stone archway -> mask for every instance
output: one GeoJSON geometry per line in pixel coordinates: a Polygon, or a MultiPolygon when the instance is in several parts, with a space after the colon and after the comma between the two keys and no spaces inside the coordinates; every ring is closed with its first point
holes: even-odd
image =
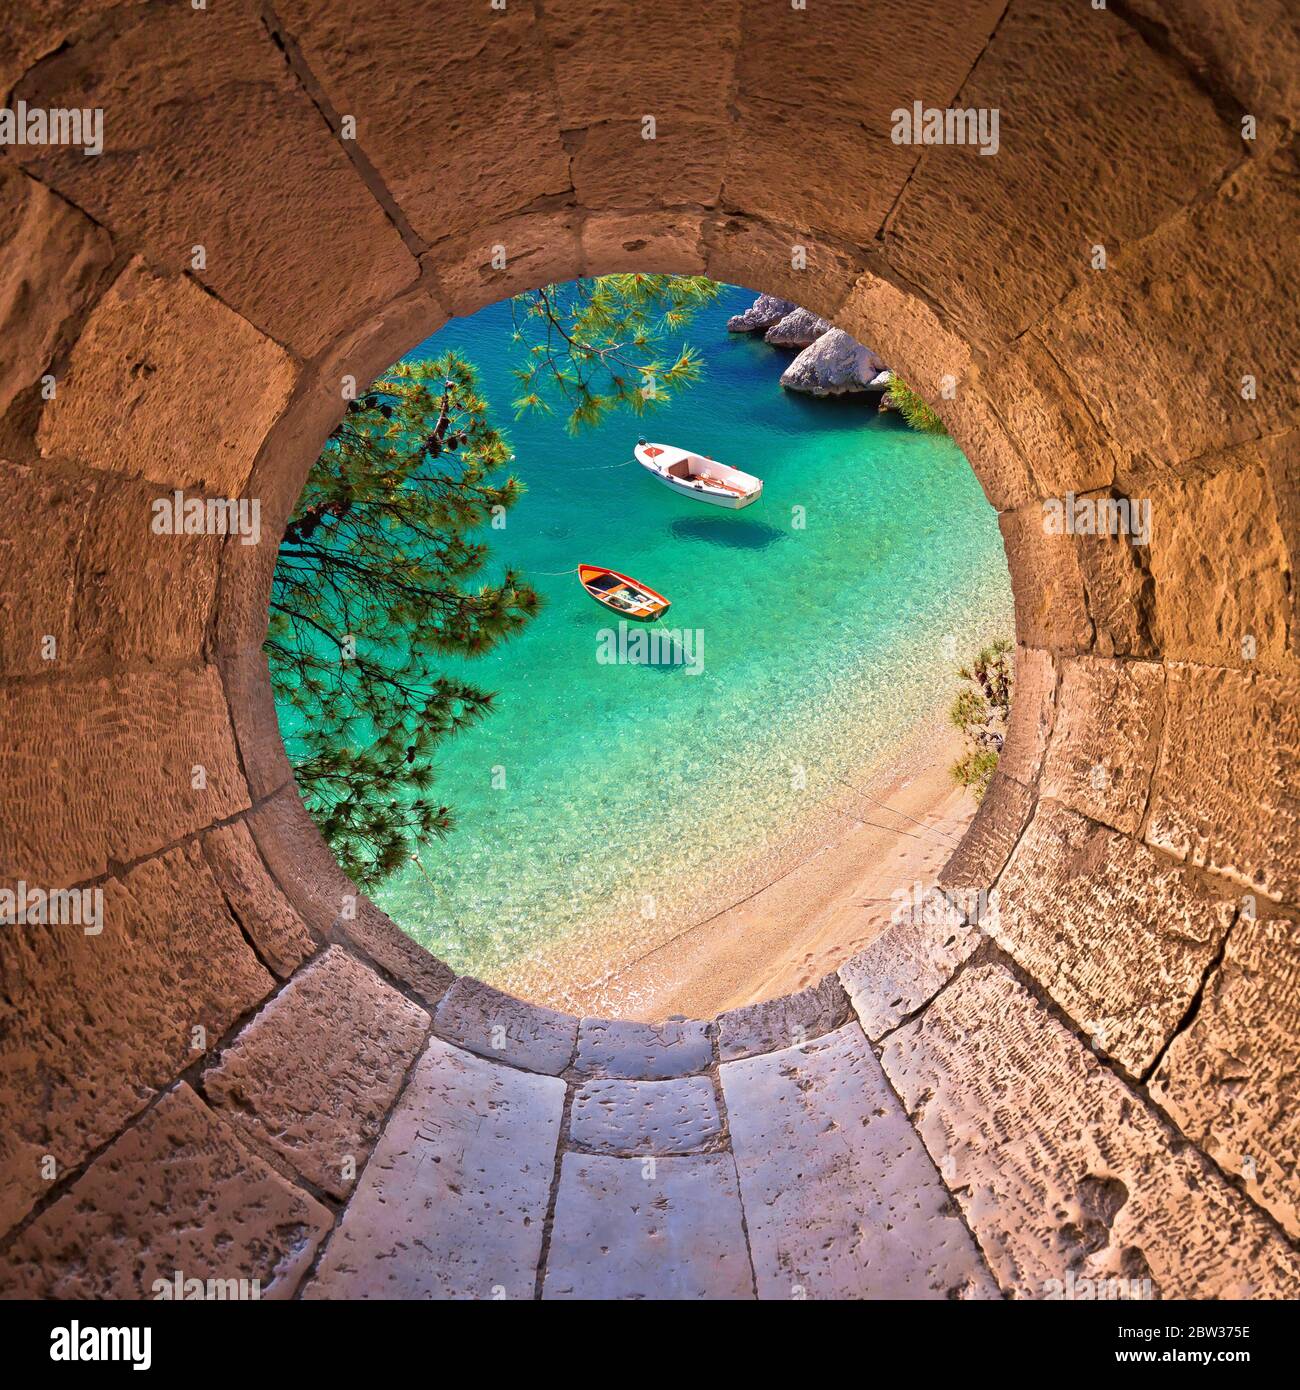
{"type": "Polygon", "coordinates": [[[0,882],[103,890],[104,930],[8,926],[1,940],[5,1129],[0,1145],[0,1285],[11,1291],[148,1295],[154,1273],[261,1279],[267,1293],[790,1293],[791,1269],[811,1296],[884,1293],[1043,1296],[1066,1277],[1147,1278],[1167,1297],[1300,1291],[1296,1116],[1288,1100],[1300,904],[1295,328],[1285,292],[1296,260],[1296,35],[1280,4],[1080,7],[978,1],[869,14],[847,0],[798,11],[767,5],[512,4],[504,14],[398,3],[379,20],[294,0],[200,12],[152,3],[69,7],[14,22],[0,52],[7,103],[104,109],[106,153],[14,146],[0,157],[3,559],[0,668],[7,789],[0,882]],[[274,551],[197,536],[149,545],[148,502],[164,490],[259,497],[273,536],[338,410],[343,376],[363,382],[444,319],[548,279],[634,268],[700,272],[786,294],[873,344],[937,402],[999,512],[1016,596],[1020,685],[1013,733],[994,789],[943,879],[949,889],[996,887],[997,916],[898,928],[815,990],[718,1020],[660,1028],[569,1019],[458,980],[352,892],[301,809],[281,748],[259,651],[274,551]],[[894,145],[888,113],[914,102],[1001,110],[1000,153],[894,145]],[[1149,499],[1154,523],[1149,547],[1043,531],[1044,497],[1149,499]],[[597,1225],[633,1253],[647,1244],[627,1188],[645,1152],[656,1152],[670,1239],[652,1277],[592,1256],[597,1225]],[[422,1126],[435,1125],[482,1186],[460,1200],[402,1165],[422,1126]],[[845,1155],[819,1163],[814,1138],[831,1119],[862,1137],[845,1155]],[[425,1259],[387,1260],[434,1201],[425,1259]],[[475,1214],[475,1191],[507,1213],[488,1232],[475,1214]]]}

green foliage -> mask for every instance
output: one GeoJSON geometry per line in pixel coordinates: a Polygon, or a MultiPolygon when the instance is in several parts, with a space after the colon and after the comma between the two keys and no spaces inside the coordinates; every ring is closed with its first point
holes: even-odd
{"type": "Polygon", "coordinates": [[[620,274],[547,286],[514,298],[515,339],[525,358],[515,373],[522,389],[514,403],[518,416],[530,412],[550,413],[556,400],[568,407],[567,427],[572,433],[596,424],[616,409],[627,409],[638,416],[671,399],[676,391],[699,380],[703,369],[698,352],[683,342],[674,351],[668,343],[688,326],[700,308],[716,299],[722,286],[704,277],[639,274],[620,274]]]}
{"type": "Polygon", "coordinates": [[[957,784],[971,788],[978,801],[982,799],[991,781],[1006,734],[1014,681],[1012,658],[1013,645],[1008,639],[999,639],[978,653],[973,662],[959,669],[958,676],[968,684],[959,691],[950,709],[950,721],[967,738],[968,750],[950,769],[957,784]]]}
{"type": "Polygon", "coordinates": [[[910,427],[921,432],[942,435],[948,432],[938,415],[917,392],[895,374],[891,378],[888,394],[891,401],[900,412],[910,427]]]}
{"type": "Polygon", "coordinates": [[[286,745],[306,805],[345,869],[363,887],[373,887],[407,860],[416,845],[453,827],[452,811],[433,797],[433,752],[442,740],[482,718],[492,708],[493,694],[437,672],[439,655],[480,655],[520,630],[540,609],[540,595],[512,569],[495,582],[482,582],[489,547],[473,534],[516,503],[524,489],[514,476],[500,476],[512,456],[505,438],[491,424],[471,365],[450,352],[435,361],[396,364],[353,403],[328,439],[283,535],[274,577],[266,651],[276,700],[293,712],[285,721],[286,745]]]}

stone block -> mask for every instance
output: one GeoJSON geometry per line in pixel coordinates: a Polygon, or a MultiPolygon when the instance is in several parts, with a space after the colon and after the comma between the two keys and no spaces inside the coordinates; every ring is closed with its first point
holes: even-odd
{"type": "Polygon", "coordinates": [[[1297,1105],[1298,1078],[1293,1061],[1300,1050],[1300,1008],[1296,1007],[1300,971],[1300,925],[1294,919],[1239,917],[1229,936],[1223,961],[1208,981],[1199,1010],[1187,1028],[1176,1037],[1151,1080],[1151,1095],[1224,1170],[1243,1176],[1250,1195],[1273,1214],[1293,1238],[1300,1235],[1300,1180],[1296,1161],[1300,1150],[1300,1109],[1297,1105]]]}
{"type": "Polygon", "coordinates": [[[0,1260],[0,1286],[8,1297],[89,1300],[151,1300],[160,1297],[159,1280],[175,1289],[178,1271],[183,1281],[202,1280],[205,1298],[290,1298],[332,1223],[332,1214],[243,1145],[229,1126],[212,1114],[183,1082],[96,1159],[65,1194],[25,1229],[0,1260]]]}
{"type": "Polygon", "coordinates": [[[711,1077],[685,1077],[658,1081],[594,1080],[582,1084],[575,1093],[570,1120],[571,1143],[600,1154],[657,1155],[695,1152],[708,1146],[720,1137],[722,1129],[711,1077]]]}
{"type": "Polygon", "coordinates": [[[1136,1094],[1106,1068],[1001,968],[985,967],[964,973],[918,1018],[892,1035],[881,1060],[935,1162],[940,1165],[1003,1290],[1018,1298],[1117,1297],[1188,1299],[1295,1297],[1300,1293],[1300,1259],[1262,1214],[1230,1187],[1192,1147],[1183,1145],[1136,1094]]]}
{"type": "Polygon", "coordinates": [[[575,1071],[585,1076],[650,1080],[671,1078],[702,1072],[710,1068],[713,1062],[712,1028],[708,1024],[696,1021],[670,1020],[655,1024],[608,1020],[582,1019],[574,1062],[575,1071]]]}
{"type": "Polygon", "coordinates": [[[102,931],[88,936],[83,926],[9,925],[0,932],[0,972],[8,1002],[0,1052],[5,1127],[0,1135],[0,1232],[11,1228],[50,1186],[41,1161],[51,1155],[59,1178],[107,1140],[157,1092],[203,1056],[241,1016],[274,989],[274,982],[248,947],[195,843],[147,861],[102,885],[102,931]]]}
{"type": "Polygon", "coordinates": [[[1237,902],[1216,894],[1187,869],[1151,852],[1139,841],[1105,828],[1057,803],[1043,801],[996,888],[985,928],[1037,980],[1084,1032],[1134,1076],[1143,1076],[1179,1025],[1232,920],[1237,902]]]}
{"type": "Polygon", "coordinates": [[[314,953],[319,943],[270,876],[244,821],[237,821],[206,833],[202,842],[208,864],[235,916],[263,959],[279,977],[288,978],[306,958],[314,953]]]}
{"type": "Polygon", "coordinates": [[[1164,671],[1157,663],[1080,658],[1064,661],[1055,733],[1044,770],[1041,794],[1059,801],[1096,820],[1131,834],[1138,832],[1144,816],[1163,723],[1164,671]]]}
{"type": "Polygon", "coordinates": [[[257,1015],[203,1075],[203,1090],[210,1103],[239,1130],[272,1149],[312,1183],[341,1199],[346,1198],[365,1162],[414,1056],[426,1039],[429,1017],[340,948],[331,946],[320,959],[302,970],[257,1015]]]}
{"type": "Polygon", "coordinates": [[[575,1017],[525,1002],[468,976],[455,980],[437,1008],[434,1027],[438,1035],[483,1056],[503,1060],[530,1071],[556,1075],[567,1069],[573,1057],[579,1022],[575,1017]]]}
{"type": "Polygon", "coordinates": [[[384,1131],[343,1218],[304,1294],[305,1298],[528,1299],[533,1298],[566,1089],[560,1079],[530,1074],[473,1056],[436,1038],[430,1041],[384,1131]]]}
{"type": "Polygon", "coordinates": [[[288,399],[297,372],[282,349],[187,278],[159,278],[136,259],[122,273],[98,303],[71,352],[66,378],[42,413],[37,438],[43,452],[170,487],[232,499],[241,495],[261,442],[288,399]],[[205,383],[201,394],[193,389],[196,381],[205,383]]]}
{"type": "Polygon", "coordinates": [[[952,1210],[948,1193],[903,1113],[857,1023],[800,1047],[722,1064],[720,1070],[760,1298],[935,1298],[996,1296],[996,1291],[972,1238],[952,1210]]]}
{"type": "Polygon", "coordinates": [[[1152,792],[1146,840],[1194,864],[1203,865],[1275,900],[1296,901],[1300,896],[1300,679],[1172,664],[1167,668],[1165,733],[1152,792]]]}
{"type": "Polygon", "coordinates": [[[835,1030],[847,1020],[849,1013],[848,1000],[837,976],[831,973],[818,983],[796,993],[727,1011],[717,1017],[719,1056],[724,1061],[782,1049],[835,1030]]]}
{"type": "Polygon", "coordinates": [[[656,1300],[751,1299],[755,1294],[746,1246],[734,1164],[729,1154],[653,1159],[610,1157],[567,1153],[563,1159],[543,1292],[544,1299],[651,1299],[656,1300]]]}

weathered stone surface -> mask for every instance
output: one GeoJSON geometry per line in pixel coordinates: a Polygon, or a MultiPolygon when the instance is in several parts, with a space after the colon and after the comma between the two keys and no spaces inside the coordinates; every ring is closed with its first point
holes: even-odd
{"type": "Polygon", "coordinates": [[[642,118],[604,122],[565,137],[572,156],[572,176],[577,198],[583,206],[595,209],[642,209],[649,205],[707,207],[717,204],[729,134],[727,121],[687,122],[669,110],[657,116],[654,138],[645,138],[642,118]]]}
{"type": "Polygon", "coordinates": [[[417,277],[417,264],[350,160],[346,145],[330,131],[252,6],[228,4],[195,18],[191,7],[123,7],[104,27],[52,54],[20,83],[16,94],[35,106],[104,108],[104,155],[87,159],[77,147],[24,151],[26,165],[102,224],[145,248],[151,262],[175,273],[192,273],[237,313],[308,358],[356,317],[381,303],[417,277]],[[196,245],[205,250],[205,265],[192,264],[196,245]],[[348,294],[337,293],[346,278],[348,294]]]}
{"type": "Polygon", "coordinates": [[[1002,774],[998,769],[963,839],[937,878],[938,886],[967,894],[991,887],[1003,869],[1035,805],[1034,794],[1018,782],[1002,774]]]}
{"type": "Polygon", "coordinates": [[[131,263],[100,300],[71,353],[66,379],[43,411],[37,437],[42,451],[172,487],[227,497],[241,496],[259,445],[289,396],[296,370],[283,350],[186,278],[157,278],[138,261],[131,263]],[[196,398],[193,382],[203,381],[204,390],[196,398]]]}
{"type": "Polygon", "coordinates": [[[833,327],[826,320],[806,309],[796,308],[766,330],[764,340],[773,345],[803,348],[808,347],[833,327]]]}
{"type": "Polygon", "coordinates": [[[573,1057],[579,1022],[575,1017],[519,1000],[471,977],[461,977],[452,984],[435,1013],[435,1031],[442,1037],[483,1056],[506,1061],[531,1071],[555,1075],[567,1069],[573,1057]]]}
{"type": "Polygon", "coordinates": [[[1053,998],[1102,1049],[1137,1077],[1149,1068],[1182,1019],[1237,909],[1234,899],[1217,897],[1186,869],[1156,855],[1131,838],[1116,833],[1056,803],[1043,800],[997,886],[985,927],[1047,990],[1053,998]]]}
{"type": "MultiPolygon", "coordinates": [[[[890,223],[887,254],[908,280],[944,302],[954,323],[978,344],[1013,339],[1074,287],[1115,275],[1091,270],[1091,246],[1103,242],[1113,259],[1225,172],[1241,152],[1240,134],[1220,118],[1210,97],[1153,56],[1144,39],[1112,10],[1062,9],[1048,0],[1031,0],[1011,8],[961,88],[960,108],[1000,112],[998,151],[988,158],[970,145],[928,145],[890,223]],[[962,252],[954,256],[954,208],[963,208],[962,252]],[[1050,160],[1043,157],[1042,132],[1056,132],[1050,160]],[[1126,178],[1107,177],[1105,170],[1126,168],[1126,178]]],[[[920,84],[899,107],[926,89],[920,84]]],[[[926,95],[925,106],[943,106],[926,95]]]]}
{"type": "Polygon", "coordinates": [[[89,306],[112,256],[111,241],[104,230],[39,184],[16,171],[0,169],[0,417],[4,417],[16,397],[53,369],[54,357],[82,312],[89,306]]]}
{"type": "Polygon", "coordinates": [[[290,784],[251,810],[244,819],[277,884],[313,931],[324,937],[345,912],[352,917],[359,916],[360,892],[343,872],[303,806],[296,785],[290,784]]]}
{"type": "MultiPolygon", "coordinates": [[[[1149,568],[1149,549],[1145,539],[1136,545],[1129,534],[1078,535],[1074,541],[1085,590],[1087,609],[1094,628],[1094,652],[1100,656],[1154,657],[1161,654],[1152,633],[1155,586],[1149,568]]],[[[1125,497],[1114,488],[1088,498],[1099,508],[1109,508],[1127,501],[1131,509],[1141,509],[1145,500],[1125,497]]],[[[1130,526],[1141,527],[1139,510],[1130,510],[1130,526]]]]}
{"type": "Polygon", "coordinates": [[[357,117],[357,141],[419,235],[429,242],[473,229],[481,221],[513,211],[540,198],[569,192],[570,184],[540,20],[532,5],[442,7],[433,23],[427,6],[416,0],[397,0],[385,9],[382,24],[361,23],[350,4],[286,0],[276,9],[336,111],[357,117]]]}
{"type": "Polygon", "coordinates": [[[94,481],[87,476],[21,466],[0,461],[0,513],[6,520],[0,535],[0,569],[8,576],[24,575],[25,592],[12,582],[0,589],[0,676],[47,674],[59,670],[68,658],[71,607],[75,583],[76,558],[95,491],[94,481]],[[55,639],[55,660],[44,656],[46,638],[55,639]],[[39,527],[44,543],[33,547],[28,539],[39,527]]]}
{"type": "Polygon", "coordinates": [[[564,1083],[557,1078],[529,1074],[472,1056],[436,1038],[430,1041],[383,1133],[356,1192],[304,1295],[309,1298],[490,1298],[532,1298],[563,1109],[564,1083]]]}
{"type": "Polygon", "coordinates": [[[487,224],[468,234],[439,243],[425,258],[435,277],[443,301],[451,313],[462,315],[545,284],[576,278],[582,273],[581,221],[573,211],[561,210],[487,224]]]}
{"type": "MultiPolygon", "coordinates": [[[[1194,459],[1223,448],[1293,427],[1300,401],[1291,328],[1276,316],[1278,286],[1294,279],[1300,266],[1300,180],[1295,153],[1285,149],[1272,155],[1246,159],[1211,199],[1197,205],[1124,255],[1122,267],[1095,277],[1089,295],[1071,299],[1044,321],[1040,333],[1081,400],[1120,451],[1119,485],[1131,495],[1142,496],[1149,480],[1167,478],[1171,462],[1194,459]],[[1222,369],[1206,372],[1203,353],[1210,341],[1222,369]],[[1224,246],[1250,244],[1250,257],[1224,257],[1224,246]],[[1255,400],[1242,398],[1246,376],[1255,379],[1255,400]],[[1113,370],[1117,359],[1126,363],[1122,374],[1113,370]]],[[[1141,139],[1156,138],[1148,128],[1141,139]]]]}
{"type": "Polygon", "coordinates": [[[1231,930],[1223,962],[1207,983],[1200,1008],[1188,1028],[1176,1037],[1151,1080],[1151,1093],[1187,1135],[1203,1147],[1224,1170],[1244,1176],[1249,1194],[1269,1210],[1292,1236],[1300,1235],[1300,1177],[1297,1173],[1297,1155],[1300,1151],[1300,1108],[1297,1104],[1298,1081],[1294,1060],[1300,1048],[1300,1010],[1297,1006],[1297,982],[1300,978],[1300,923],[1281,917],[1267,919],[1243,914],[1231,930]]]}
{"type": "Polygon", "coordinates": [[[1164,671],[1157,663],[1080,658],[1064,662],[1056,727],[1043,775],[1041,793],[1119,830],[1136,833],[1142,822],[1158,751],[1163,712],[1164,671]]]}
{"type": "Polygon", "coordinates": [[[0,827],[0,876],[57,885],[81,881],[107,873],[110,860],[127,864],[248,807],[219,680],[213,667],[137,672],[105,678],[0,687],[0,719],[7,755],[8,803],[0,827]]]}
{"type": "Polygon", "coordinates": [[[595,275],[634,271],[695,275],[704,274],[704,252],[701,214],[685,212],[661,212],[639,213],[599,212],[590,214],[583,222],[581,234],[584,275],[595,275]]]}
{"type": "Polygon", "coordinates": [[[928,898],[922,910],[895,924],[840,968],[839,975],[859,1022],[869,1038],[876,1041],[932,998],[979,945],[983,937],[977,925],[962,920],[964,916],[936,892],[928,898]]]}
{"type": "Polygon", "coordinates": [[[804,222],[776,228],[758,218],[733,215],[706,220],[707,274],[714,279],[761,289],[807,308],[832,321],[838,321],[836,312],[861,273],[865,257],[812,232],[804,222]],[[794,268],[795,248],[800,248],[799,268],[794,268]]]}
{"type": "Polygon", "coordinates": [[[733,127],[723,186],[723,203],[776,223],[815,229],[819,234],[867,247],[874,242],[917,160],[917,150],[892,143],[887,132],[865,132],[860,122],[838,113],[830,116],[758,97],[740,97],[734,102],[733,127]]]}
{"type": "Polygon", "coordinates": [[[750,1299],[755,1294],[744,1236],[735,1167],[730,1155],[721,1154],[648,1160],[567,1153],[563,1161],[543,1290],[545,1299],[652,1299],[659,1300],[750,1299]]]}
{"type": "Polygon", "coordinates": [[[98,484],[79,551],[68,657],[72,662],[162,662],[201,657],[215,599],[222,538],[214,535],[168,535],[152,530],[154,501],[173,501],[172,494],[155,484],[124,478],[102,477],[98,484]]]}
{"type": "Polygon", "coordinates": [[[1300,891],[1300,680],[1171,664],[1167,672],[1167,712],[1160,764],[1153,784],[1146,840],[1196,864],[1202,864],[1276,900],[1296,901],[1300,891]]]}
{"type": "Polygon", "coordinates": [[[831,973],[818,983],[796,993],[727,1011],[717,1017],[719,1057],[724,1061],[782,1049],[832,1031],[842,1025],[849,1016],[848,1000],[837,976],[831,973]]]}
{"type": "Polygon", "coordinates": [[[282,978],[287,978],[320,944],[269,875],[245,822],[238,821],[206,833],[202,841],[205,858],[238,921],[272,970],[282,978]]]}
{"type": "Polygon", "coordinates": [[[443,962],[413,940],[366,898],[358,898],[356,919],[337,923],[334,930],[357,946],[385,971],[418,996],[432,1010],[448,991],[455,978],[454,972],[443,962]]]}
{"type": "Polygon", "coordinates": [[[1015,577],[1013,588],[1016,605],[1016,639],[1023,646],[1069,652],[1087,649],[1091,644],[1094,629],[1088,615],[1081,569],[1074,537],[1069,535],[1048,536],[1044,530],[1044,511],[1036,502],[1012,512],[1001,513],[998,518],[1010,570],[1015,577]]]}
{"type": "Polygon", "coordinates": [[[206,1297],[288,1298],[310,1265],[316,1248],[331,1226],[332,1214],[247,1149],[226,1124],[212,1114],[183,1082],[103,1152],[66,1193],[25,1230],[0,1261],[0,1286],[8,1297],[78,1299],[155,1299],[158,1279],[174,1286],[177,1270],[185,1280],[221,1281],[224,1293],[208,1292],[206,1297]]]}
{"type": "Polygon", "coordinates": [[[582,1019],[573,1067],[585,1076],[652,1080],[683,1076],[707,1070],[713,1063],[712,1027],[704,1022],[671,1020],[656,1024],[582,1019]]]}
{"type": "Polygon", "coordinates": [[[697,1152],[719,1137],[722,1126],[715,1099],[712,1078],[700,1076],[657,1081],[593,1080],[582,1084],[575,1093],[570,1120],[570,1141],[584,1148],[605,1154],[654,1155],[697,1152]]]}
{"type": "Polygon", "coordinates": [[[738,83],[743,92],[759,92],[769,101],[836,118],[851,117],[873,133],[890,130],[892,108],[909,104],[919,92],[941,105],[954,95],[981,52],[1003,9],[991,0],[918,0],[905,14],[882,7],[865,8],[854,0],[820,0],[803,8],[767,5],[763,0],[743,0],[743,41],[738,58],[738,83]]]}
{"type": "Polygon", "coordinates": [[[1150,490],[1153,524],[1149,564],[1154,583],[1154,633],[1165,658],[1231,666],[1277,666],[1286,654],[1292,583],[1287,546],[1263,466],[1228,469],[1208,479],[1197,478],[1156,485],[1150,490]]]}
{"type": "Polygon", "coordinates": [[[1003,1289],[1020,1298],[1061,1297],[1066,1279],[1134,1279],[1138,1297],[1206,1299],[1263,1296],[1295,1298],[1300,1291],[1300,1260],[1262,1215],[1228,1186],[1195,1151],[1179,1144],[1151,1110],[999,967],[965,972],[917,1019],[895,1033],[885,1046],[882,1062],[935,1161],[941,1166],[1003,1289]]]}
{"type": "Polygon", "coordinates": [[[723,0],[693,13],[689,42],[682,42],[679,21],[667,8],[638,6],[628,0],[585,0],[580,4],[557,4],[546,9],[545,30],[559,94],[560,120],[566,130],[608,120],[654,114],[661,118],[724,118],[740,35],[738,0],[723,0]]]}
{"type": "Polygon", "coordinates": [[[1013,695],[1004,745],[998,760],[998,770],[1026,786],[1032,785],[1037,778],[1052,730],[1056,711],[1056,669],[1050,653],[1034,648],[1020,646],[1015,649],[1013,695]]]}
{"type": "Polygon", "coordinates": [[[429,1017],[340,948],[331,947],[263,1008],[203,1076],[203,1090],[210,1103],[236,1126],[278,1153],[304,1177],[339,1198],[346,1198],[363,1166],[406,1073],[427,1032],[429,1017]]]}
{"type": "Polygon", "coordinates": [[[950,1198],[884,1078],[860,1028],[854,1023],[801,1047],[723,1064],[720,1069],[760,1298],[980,1297],[997,1293],[968,1232],[950,1211],[950,1198]]]}
{"type": "Polygon", "coordinates": [[[0,1134],[0,1231],[8,1230],[49,1187],[40,1170],[45,1154],[55,1158],[59,1177],[108,1139],[160,1089],[196,1061],[247,1011],[274,988],[274,979],[263,970],[232,919],[196,845],[191,844],[141,864],[123,877],[103,883],[102,931],[88,936],[81,925],[6,926],[0,933],[0,974],[5,990],[4,1027],[0,1031],[0,1074],[5,1075],[5,1124],[0,1134]]]}
{"type": "MultiPolygon", "coordinates": [[[[22,74],[44,55],[58,48],[68,37],[93,24],[104,11],[117,7],[117,0],[47,0],[40,7],[15,8],[6,18],[5,26],[0,32],[0,92],[8,93],[22,74]]],[[[127,0],[139,4],[142,0],[127,0]]]]}
{"type": "Polygon", "coordinates": [[[830,329],[797,356],[781,375],[780,384],[787,389],[802,391],[819,396],[862,392],[885,368],[884,363],[872,350],[838,329],[830,329]]]}
{"type": "Polygon", "coordinates": [[[727,328],[729,332],[766,332],[778,324],[792,313],[802,312],[792,302],[767,293],[759,294],[749,309],[728,319],[727,328]]]}

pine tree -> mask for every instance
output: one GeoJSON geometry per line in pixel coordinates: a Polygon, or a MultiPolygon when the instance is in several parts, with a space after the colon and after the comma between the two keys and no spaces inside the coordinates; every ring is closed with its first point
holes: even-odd
{"type": "MultiPolygon", "coordinates": [[[[472,364],[449,352],[435,361],[400,361],[352,402],[323,448],[282,538],[274,579],[266,650],[287,750],[304,802],[343,867],[358,884],[371,889],[405,863],[419,845],[454,829],[454,812],[434,794],[434,751],[446,739],[490,714],[494,694],[440,672],[440,657],[481,655],[519,631],[541,608],[541,597],[522,575],[508,568],[496,582],[482,581],[490,550],[480,533],[519,501],[524,485],[504,471],[513,457],[504,435],[492,424],[472,364]]],[[[575,431],[626,407],[639,415],[700,378],[700,356],[686,344],[665,356],[664,339],[683,330],[700,307],[715,298],[722,287],[700,277],[621,275],[546,287],[515,299],[515,349],[522,354],[520,413],[565,402],[575,431]]]]}

